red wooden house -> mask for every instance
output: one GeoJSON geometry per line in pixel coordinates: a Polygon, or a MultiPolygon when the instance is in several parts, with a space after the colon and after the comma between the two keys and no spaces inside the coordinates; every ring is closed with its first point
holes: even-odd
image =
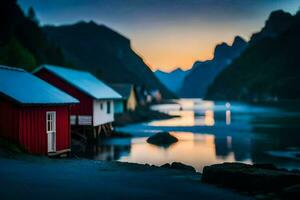
{"type": "Polygon", "coordinates": [[[0,66],[0,136],[18,144],[30,153],[39,154],[47,154],[51,155],[69,151],[71,143],[70,138],[70,105],[78,103],[78,100],[29,73],[21,69],[0,66]]]}
{"type": "Polygon", "coordinates": [[[81,102],[71,108],[71,125],[84,126],[90,126],[94,128],[94,135],[99,134],[103,129],[105,133],[111,131],[111,124],[114,120],[114,100],[123,98],[119,94],[110,87],[98,79],[88,72],[55,66],[47,65],[42,65],[33,73],[37,76],[74,97],[78,99],[81,102]]]}

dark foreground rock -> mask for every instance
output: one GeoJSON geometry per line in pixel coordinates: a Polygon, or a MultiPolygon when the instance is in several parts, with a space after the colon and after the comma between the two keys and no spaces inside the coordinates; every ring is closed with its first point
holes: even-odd
{"type": "Polygon", "coordinates": [[[296,185],[285,188],[281,191],[280,192],[280,196],[284,198],[285,199],[295,199],[299,200],[300,198],[300,184],[296,185]]]}
{"type": "Polygon", "coordinates": [[[291,194],[291,193],[295,194],[299,188],[299,186],[295,186],[300,184],[300,174],[291,171],[281,170],[271,165],[250,165],[239,163],[224,163],[210,166],[204,167],[203,171],[202,180],[203,182],[208,183],[220,185],[244,191],[251,192],[260,192],[264,193],[269,192],[277,193],[279,195],[291,194]]]}
{"type": "Polygon", "coordinates": [[[154,135],[149,137],[147,140],[148,143],[160,146],[168,146],[172,144],[177,142],[178,140],[178,139],[167,132],[160,132],[154,135]]]}
{"type": "Polygon", "coordinates": [[[174,162],[170,164],[168,163],[167,163],[161,166],[161,167],[166,168],[176,169],[181,170],[193,172],[196,172],[195,168],[191,166],[183,164],[183,163],[178,162],[174,162]]]}

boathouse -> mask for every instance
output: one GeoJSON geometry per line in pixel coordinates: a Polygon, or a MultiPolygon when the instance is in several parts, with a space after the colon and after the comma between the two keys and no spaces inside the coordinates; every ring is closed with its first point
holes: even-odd
{"type": "Polygon", "coordinates": [[[118,99],[114,101],[114,109],[116,114],[121,113],[128,111],[134,111],[136,108],[138,103],[137,101],[137,97],[134,85],[130,84],[110,84],[110,86],[122,96],[122,99],[118,99]]]}
{"type": "Polygon", "coordinates": [[[36,70],[35,70],[34,74],[42,79],[66,92],[80,101],[78,105],[73,106],[71,109],[71,125],[78,126],[90,126],[94,128],[93,134],[99,134],[103,130],[106,135],[112,128],[111,124],[114,120],[114,108],[113,101],[122,98],[120,94],[88,72],[72,69],[49,65],[42,65],[36,70]]]}
{"type": "Polygon", "coordinates": [[[74,104],[79,103],[79,101],[71,96],[29,73],[21,69],[8,67],[4,66],[0,66],[0,137],[4,138],[19,145],[27,152],[35,154],[54,155],[70,151],[71,142],[70,133],[70,107],[74,104]]]}

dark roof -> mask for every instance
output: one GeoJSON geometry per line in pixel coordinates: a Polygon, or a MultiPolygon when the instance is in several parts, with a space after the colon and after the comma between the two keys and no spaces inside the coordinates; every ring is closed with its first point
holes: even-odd
{"type": "Polygon", "coordinates": [[[122,98],[127,99],[129,98],[131,90],[132,90],[133,86],[132,84],[109,84],[110,86],[111,87],[120,94],[121,94],[122,98]]]}
{"type": "Polygon", "coordinates": [[[36,70],[34,71],[36,72],[44,68],[62,79],[83,92],[96,99],[120,99],[121,95],[119,94],[107,85],[88,72],[72,69],[55,66],[49,65],[42,65],[36,70]]]}
{"type": "Polygon", "coordinates": [[[22,104],[64,104],[79,103],[79,101],[71,96],[62,91],[55,87],[40,79],[30,73],[27,72],[22,69],[9,67],[0,65],[0,92],[3,95],[8,97],[22,104]]]}

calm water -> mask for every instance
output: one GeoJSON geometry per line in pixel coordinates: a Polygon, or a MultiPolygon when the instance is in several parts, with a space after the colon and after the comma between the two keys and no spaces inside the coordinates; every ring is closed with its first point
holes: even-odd
{"type": "Polygon", "coordinates": [[[159,165],[176,161],[194,166],[198,171],[202,171],[204,166],[217,163],[237,161],[247,163],[273,163],[277,166],[291,169],[294,168],[300,169],[300,112],[287,106],[275,107],[258,106],[238,103],[204,101],[197,99],[183,99],[176,102],[179,104],[166,104],[153,106],[152,109],[158,110],[178,117],[166,120],[154,121],[147,123],[135,124],[120,128],[118,130],[133,134],[134,138],[117,138],[104,140],[99,140],[96,146],[87,147],[86,152],[86,156],[93,159],[106,160],[115,160],[127,162],[144,163],[159,165]],[[147,137],[159,131],[168,131],[179,139],[178,142],[166,148],[148,144],[146,141],[147,137]]]}

